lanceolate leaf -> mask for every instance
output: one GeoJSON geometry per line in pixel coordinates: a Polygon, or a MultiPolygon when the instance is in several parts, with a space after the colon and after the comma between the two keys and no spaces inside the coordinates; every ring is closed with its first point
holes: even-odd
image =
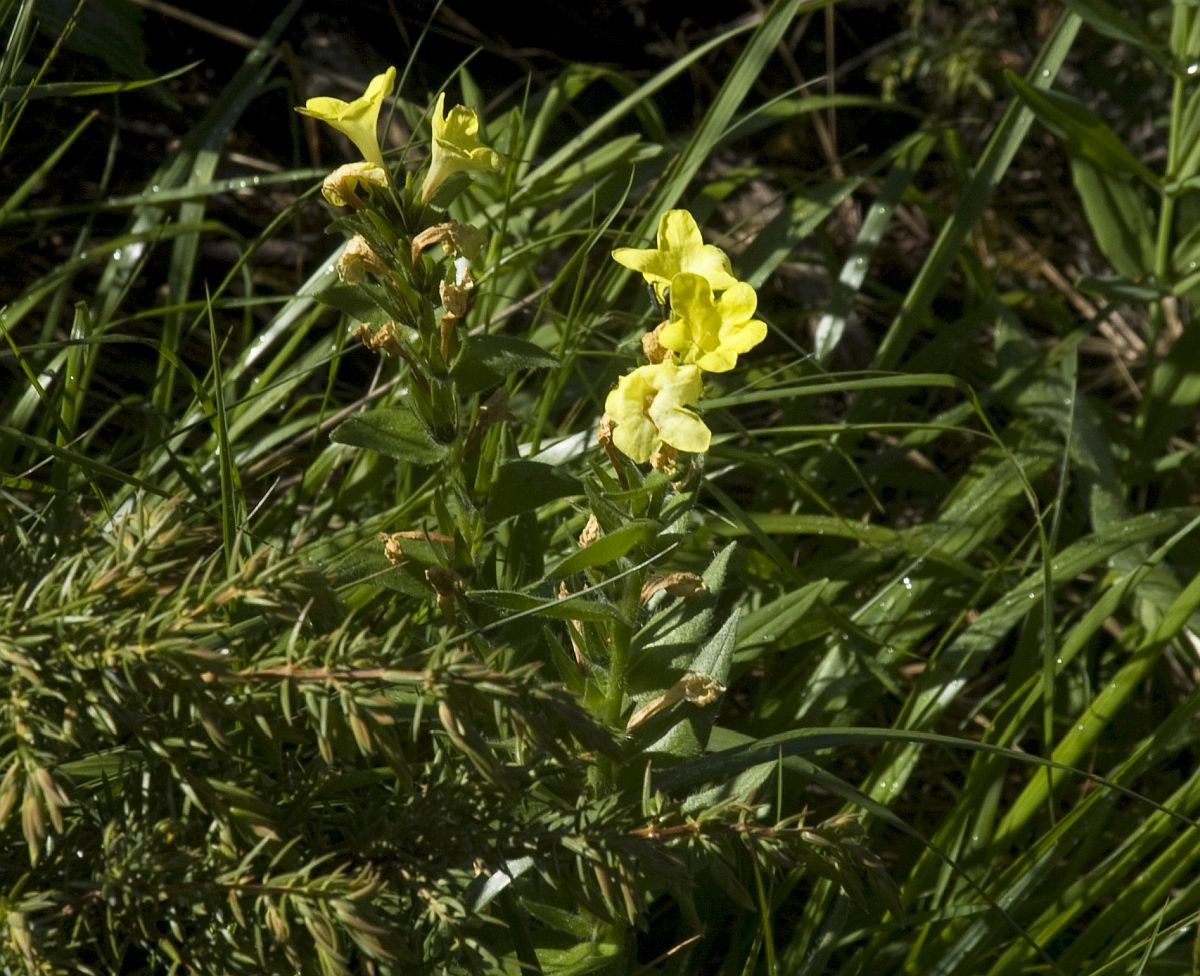
{"type": "Polygon", "coordinates": [[[1081,157],[1111,173],[1137,177],[1156,190],[1159,185],[1158,177],[1128,150],[1113,130],[1079,100],[1064,93],[1036,87],[1012,72],[1006,72],[1007,80],[1016,94],[1056,136],[1063,140],[1071,157],[1081,157]]]}
{"type": "Polygon", "coordinates": [[[333,430],[330,438],[338,443],[370,449],[399,460],[417,464],[434,464],[446,456],[448,450],[446,446],[438,442],[413,413],[405,407],[383,407],[349,418],[333,430]]]}
{"type": "Polygon", "coordinates": [[[1136,22],[1106,0],[1065,0],[1066,6],[1095,30],[1109,37],[1138,47],[1169,73],[1175,69],[1164,46],[1153,38],[1136,22]]]}
{"type": "Polygon", "coordinates": [[[552,367],[557,363],[556,357],[531,342],[512,336],[498,335],[471,336],[466,342],[462,356],[455,365],[452,374],[462,393],[467,394],[486,389],[499,383],[515,372],[527,369],[544,369],[552,367]]]}
{"type": "MultiPolygon", "coordinates": [[[[661,753],[676,757],[695,756],[704,751],[716,716],[720,698],[703,706],[685,704],[675,714],[677,718],[676,724],[660,739],[645,751],[651,753],[661,753]]],[[[728,680],[735,645],[739,612],[735,610],[725,621],[716,634],[699,650],[687,671],[709,678],[718,686],[723,687],[728,680]]]]}
{"type": "Polygon", "coordinates": [[[1084,207],[1084,211],[1100,249],[1116,270],[1133,282],[1151,273],[1154,266],[1154,219],[1137,183],[1127,176],[1112,173],[1081,156],[1073,156],[1071,160],[1072,177],[1084,207]]]}
{"type": "Polygon", "coordinates": [[[518,459],[507,462],[500,468],[487,504],[487,515],[496,521],[528,511],[533,511],[549,501],[582,493],[583,489],[575,478],[556,466],[531,460],[518,459]]]}
{"type": "Polygon", "coordinates": [[[653,538],[660,529],[658,522],[650,519],[640,519],[628,523],[601,537],[563,559],[546,574],[547,579],[556,580],[588,568],[605,565],[626,554],[634,547],[653,538]]]}

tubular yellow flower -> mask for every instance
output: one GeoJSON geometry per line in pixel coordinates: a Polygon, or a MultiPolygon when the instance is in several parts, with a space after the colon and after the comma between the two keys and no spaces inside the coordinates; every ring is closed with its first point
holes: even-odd
{"type": "Polygon", "coordinates": [[[738,356],[759,344],[766,337],[767,325],[753,318],[757,303],[756,293],[748,283],[737,282],[716,299],[708,282],[698,274],[680,273],[672,278],[670,291],[672,318],[661,326],[657,336],[661,345],[681,355],[684,363],[693,363],[707,372],[726,372],[736,365],[738,356]]]}
{"type": "Polygon", "coordinates": [[[683,271],[702,276],[714,290],[724,290],[736,284],[728,257],[717,246],[704,244],[700,230],[693,216],[686,210],[672,210],[663,214],[659,223],[656,249],[617,248],[612,253],[613,259],[629,269],[640,272],[647,281],[653,285],[660,301],[676,275],[683,271]]]}
{"type": "Polygon", "coordinates": [[[647,462],[661,444],[691,453],[702,453],[708,450],[711,440],[711,432],[701,419],[686,406],[699,400],[702,392],[702,381],[700,369],[693,365],[677,366],[668,359],[660,363],[642,366],[623,376],[606,398],[605,411],[612,425],[612,443],[623,453],[638,463],[647,462]]]}
{"type": "Polygon", "coordinates": [[[361,161],[342,165],[329,174],[323,182],[322,194],[329,203],[336,207],[349,206],[360,210],[365,204],[356,191],[360,184],[386,188],[388,184],[387,172],[383,167],[369,161],[361,161]]]}
{"type": "Polygon", "coordinates": [[[421,203],[427,203],[450,175],[461,170],[498,170],[502,165],[502,156],[479,141],[479,119],[474,111],[460,104],[452,108],[448,116],[443,115],[445,92],[439,95],[431,120],[432,134],[430,166],[422,184],[421,203]]]}
{"type": "Polygon", "coordinates": [[[378,116],[384,100],[393,90],[396,73],[395,67],[389,67],[385,72],[373,78],[362,96],[350,102],[330,97],[317,97],[308,99],[304,107],[295,109],[301,114],[324,121],[348,137],[361,152],[365,160],[382,167],[384,163],[377,135],[378,116]]]}

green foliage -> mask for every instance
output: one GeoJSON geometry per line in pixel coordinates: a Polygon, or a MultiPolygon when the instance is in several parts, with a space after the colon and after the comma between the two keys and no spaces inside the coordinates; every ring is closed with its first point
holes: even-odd
{"type": "MultiPolygon", "coordinates": [[[[266,248],[323,205],[309,189],[328,169],[292,169],[240,189],[292,193],[256,239],[241,241],[220,210],[240,178],[216,179],[228,139],[281,74],[275,56],[299,4],[290,5],[148,183],[88,201],[46,188],[108,121],[89,110],[95,97],[137,100],[128,79],[61,82],[55,44],[37,42],[33,2],[13,0],[0,70],[0,161],[7,165],[46,105],[83,106],[0,199],[1,243],[14,255],[50,228],[63,243],[0,307],[0,973],[106,973],[989,974],[1194,973],[1200,911],[1197,651],[1200,620],[1196,215],[1200,208],[1200,7],[1178,3],[1166,14],[1073,0],[1022,71],[995,76],[948,32],[931,30],[890,96],[939,73],[951,82],[934,123],[966,103],[999,122],[976,139],[908,114],[893,143],[813,175],[757,155],[725,161],[793,125],[885,112],[873,98],[796,94],[761,103],[777,45],[825,4],[783,0],[644,80],[579,64],[531,86],[521,102],[485,102],[466,67],[454,85],[480,110],[479,140],[502,153],[420,197],[432,93],[401,87],[393,103],[415,132],[386,185],[358,185],[367,205],[327,212],[338,235],[297,288],[267,273],[266,248]],[[609,257],[615,247],[649,248],[661,214],[686,206],[758,294],[769,337],[689,403],[714,435],[708,452],[636,465],[597,435],[606,395],[670,306],[609,257]],[[1127,59],[1156,99],[1148,137],[1070,65],[1098,52],[1127,59]],[[660,100],[668,83],[716,52],[737,53],[694,131],[668,130],[660,100]],[[1034,206],[1014,203],[1013,185],[1033,171],[1043,189],[1034,206]],[[235,243],[222,274],[201,269],[212,244],[235,243]],[[822,296],[806,299],[797,268],[819,269],[822,296]]],[[[932,5],[910,4],[912,24],[940,25],[932,5]]],[[[969,40],[999,42],[973,20],[969,40]]]]}

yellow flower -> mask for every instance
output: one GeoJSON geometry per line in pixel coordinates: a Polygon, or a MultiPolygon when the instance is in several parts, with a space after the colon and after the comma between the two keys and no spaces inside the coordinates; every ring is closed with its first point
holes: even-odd
{"type": "Polygon", "coordinates": [[[384,73],[374,77],[361,97],[350,102],[330,97],[317,97],[308,99],[304,107],[295,109],[301,114],[322,120],[348,137],[361,152],[365,160],[382,167],[383,159],[377,135],[377,120],[384,99],[392,93],[397,69],[390,67],[384,73]]]}
{"type": "Polygon", "coordinates": [[[694,365],[677,366],[668,360],[661,363],[642,366],[623,376],[606,398],[605,411],[612,425],[612,444],[637,463],[645,463],[662,444],[691,453],[704,453],[711,443],[711,432],[701,419],[686,406],[699,400],[702,392],[701,371],[694,365]]]}
{"type": "Polygon", "coordinates": [[[683,271],[702,276],[714,290],[723,290],[736,284],[728,257],[717,246],[704,244],[700,230],[693,216],[687,210],[671,210],[661,216],[657,234],[657,249],[618,248],[612,252],[612,257],[620,264],[642,274],[654,287],[660,301],[676,275],[683,271]]]}
{"type": "Polygon", "coordinates": [[[365,206],[364,202],[357,194],[356,190],[360,184],[371,185],[383,188],[388,187],[388,179],[386,171],[383,167],[369,161],[361,161],[342,165],[329,174],[323,182],[322,194],[329,203],[336,207],[349,206],[359,210],[365,206]]]}
{"type": "Polygon", "coordinates": [[[698,274],[680,273],[672,278],[670,292],[672,316],[658,331],[658,340],[661,345],[681,355],[684,363],[693,363],[707,372],[726,372],[736,365],[738,356],[759,344],[766,337],[767,325],[753,318],[757,302],[755,290],[747,283],[737,282],[716,299],[708,282],[698,274]]]}
{"type": "Polygon", "coordinates": [[[498,170],[502,165],[502,156],[479,141],[479,119],[474,111],[462,105],[453,107],[448,116],[443,115],[445,92],[439,95],[431,121],[432,134],[430,167],[422,185],[421,202],[426,204],[450,175],[461,170],[498,170]]]}

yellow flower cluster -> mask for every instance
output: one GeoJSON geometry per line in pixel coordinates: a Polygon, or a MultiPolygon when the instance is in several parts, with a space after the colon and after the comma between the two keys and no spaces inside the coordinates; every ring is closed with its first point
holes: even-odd
{"type": "MultiPolygon", "coordinates": [[[[350,102],[330,97],[312,97],[297,112],[325,122],[351,140],[363,156],[363,161],[339,167],[324,181],[323,194],[332,205],[361,209],[365,204],[355,191],[362,186],[388,187],[388,178],[377,133],[378,117],[383,104],[394,89],[396,69],[391,67],[370,81],[363,95],[350,102]]],[[[420,204],[427,204],[447,178],[455,172],[467,170],[498,170],[503,164],[502,156],[479,141],[479,121],[475,112],[461,105],[453,107],[447,116],[444,112],[445,93],[440,93],[431,121],[432,133],[430,164],[421,187],[420,204]]]]}
{"type": "Polygon", "coordinates": [[[642,344],[653,361],[623,376],[605,400],[605,410],[612,427],[612,444],[639,464],[654,457],[663,446],[691,453],[705,453],[711,442],[711,432],[697,414],[688,408],[702,397],[702,372],[724,372],[735,368],[738,356],[759,344],[766,337],[767,325],[754,317],[758,299],[752,286],[733,277],[729,259],[718,247],[705,244],[695,219],[687,210],[671,210],[661,216],[655,249],[618,248],[611,253],[615,261],[640,273],[653,286],[660,301],[669,301],[669,315],[642,344]]]}

